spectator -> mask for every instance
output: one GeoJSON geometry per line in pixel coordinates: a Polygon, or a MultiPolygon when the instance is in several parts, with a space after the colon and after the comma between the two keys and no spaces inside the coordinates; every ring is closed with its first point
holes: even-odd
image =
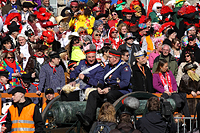
{"type": "Polygon", "coordinates": [[[25,31],[25,34],[28,38],[27,43],[30,44],[31,48],[33,49],[34,53],[36,52],[34,48],[36,45],[36,41],[38,37],[39,36],[35,36],[34,32],[30,29],[27,31],[25,31]]]}
{"type": "Polygon", "coordinates": [[[117,27],[118,24],[120,20],[118,17],[118,15],[116,11],[117,10],[112,10],[111,12],[112,20],[109,20],[108,23],[109,27],[117,27]]]}
{"type": "Polygon", "coordinates": [[[94,26],[94,30],[99,30],[101,33],[102,38],[103,37],[105,30],[104,32],[103,21],[101,20],[95,20],[94,26]]]}
{"type": "Polygon", "coordinates": [[[96,48],[96,50],[100,50],[104,45],[104,41],[101,37],[101,31],[97,30],[95,30],[92,35],[92,43],[95,44],[96,48]]]}
{"type": "Polygon", "coordinates": [[[118,28],[112,27],[111,27],[108,34],[109,38],[110,42],[111,40],[111,45],[112,49],[117,50],[122,43],[123,45],[123,40],[120,38],[119,33],[117,29],[118,28]]]}
{"type": "Polygon", "coordinates": [[[86,35],[85,37],[84,35],[83,42],[84,42],[83,45],[83,49],[84,51],[92,49],[96,49],[95,43],[94,45],[92,42],[92,37],[90,35],[86,35]]]}
{"type": "Polygon", "coordinates": [[[107,20],[108,14],[104,14],[100,13],[99,15],[95,17],[95,20],[102,20],[103,22],[103,37],[107,37],[108,32],[110,28],[107,22],[107,20]]]}
{"type": "Polygon", "coordinates": [[[129,55],[129,51],[125,49],[126,50],[122,50],[121,53],[121,57],[122,61],[127,62],[125,63],[129,64],[130,67],[130,64],[128,63],[130,54],[129,55]]]}
{"type": "Polygon", "coordinates": [[[50,6],[50,1],[48,0],[43,0],[41,1],[41,5],[42,6],[38,7],[38,9],[42,7],[47,9],[47,11],[53,15],[54,14],[54,10],[52,6],[50,6]]]}
{"type": "Polygon", "coordinates": [[[12,89],[8,83],[9,72],[7,71],[0,71],[0,92],[3,93],[7,93],[11,91],[12,89]]]}
{"type": "Polygon", "coordinates": [[[45,89],[51,88],[55,91],[53,92],[57,92],[57,89],[62,88],[65,84],[64,70],[63,70],[62,66],[59,65],[60,59],[60,58],[59,54],[54,51],[53,51],[49,53],[50,58],[50,62],[49,63],[42,66],[40,71],[39,78],[39,88],[41,92],[45,92],[47,90],[45,89]]]}
{"type": "Polygon", "coordinates": [[[83,27],[80,27],[77,32],[78,32],[79,36],[80,36],[80,40],[84,42],[83,38],[87,35],[88,35],[87,31],[88,30],[83,27]]]}
{"type": "MultiPolygon", "coordinates": [[[[107,102],[105,103],[101,106],[101,107],[99,111],[99,116],[98,114],[97,122],[94,122],[91,128],[89,133],[93,133],[99,131],[97,127],[100,126],[98,127],[105,125],[109,126],[110,130],[115,129],[116,125],[117,126],[116,122],[117,122],[115,117],[116,113],[114,106],[111,103],[107,102]]],[[[102,130],[106,130],[106,128],[104,127],[105,129],[102,130]]]]}
{"type": "Polygon", "coordinates": [[[146,52],[142,50],[140,51],[139,51],[135,53],[134,54],[134,55],[136,59],[136,63],[132,66],[131,70],[132,68],[132,75],[131,82],[133,87],[133,91],[143,91],[152,93],[155,92],[155,91],[153,87],[152,80],[152,74],[149,68],[149,67],[146,66],[147,60],[146,56],[146,52]],[[138,78],[139,77],[141,78],[138,78]]]}
{"type": "MultiPolygon", "coordinates": [[[[110,48],[111,47],[105,46],[100,50],[101,52],[99,55],[101,57],[99,57],[101,61],[102,63],[103,61],[104,67],[108,64],[109,60],[108,60],[110,48]]],[[[103,42],[105,43],[104,44],[108,42],[105,42],[106,41],[110,41],[107,39],[103,42]]],[[[97,56],[98,56],[98,55],[97,55],[97,56]]]]}
{"type": "Polygon", "coordinates": [[[120,24],[119,24],[118,28],[117,28],[119,32],[121,38],[124,40],[125,38],[126,33],[128,33],[128,28],[127,24],[123,23],[122,23],[120,24]]]}
{"type": "Polygon", "coordinates": [[[162,51],[160,55],[159,56],[155,58],[153,67],[152,71],[154,74],[156,70],[159,62],[159,60],[163,59],[167,60],[168,64],[169,71],[170,70],[173,74],[175,78],[177,75],[178,70],[178,66],[176,60],[170,53],[171,49],[169,45],[165,44],[162,46],[162,51]]]}
{"type": "Polygon", "coordinates": [[[6,14],[8,14],[11,9],[15,9],[20,11],[21,9],[22,8],[18,5],[16,5],[16,1],[18,0],[10,0],[10,3],[9,3],[2,7],[2,16],[6,14]]]}
{"type": "Polygon", "coordinates": [[[54,90],[52,88],[48,88],[47,90],[46,88],[45,95],[46,101],[45,102],[42,106],[42,112],[43,112],[49,102],[55,98],[54,90]]]}
{"type": "Polygon", "coordinates": [[[7,36],[5,37],[1,40],[1,47],[2,47],[0,51],[0,62],[2,62],[5,55],[5,51],[3,50],[8,50],[12,48],[10,47],[12,47],[10,38],[7,36]]]}
{"type": "Polygon", "coordinates": [[[157,2],[153,4],[152,11],[153,12],[149,13],[149,17],[151,18],[152,22],[158,22],[163,19],[162,18],[162,17],[160,13],[162,6],[162,4],[158,2],[157,2]]]}
{"type": "Polygon", "coordinates": [[[101,13],[110,15],[111,14],[110,7],[112,1],[110,0],[101,0],[100,5],[100,9],[101,13]]]}
{"type": "Polygon", "coordinates": [[[186,124],[185,124],[183,119],[178,119],[175,117],[183,117],[183,115],[181,113],[177,113],[174,115],[175,119],[174,119],[177,126],[178,129],[179,127],[179,133],[187,133],[186,124]],[[178,128],[178,124],[179,122],[179,126],[178,128]]]}
{"type": "Polygon", "coordinates": [[[28,10],[28,7],[32,4],[29,2],[25,2],[27,1],[23,2],[22,9],[20,13],[22,18],[21,23],[23,25],[25,25],[27,23],[28,19],[28,17],[30,13],[28,10]]]}
{"type": "Polygon", "coordinates": [[[195,60],[194,54],[192,52],[186,51],[184,54],[183,52],[184,56],[184,60],[179,66],[178,70],[178,74],[176,78],[177,85],[179,86],[180,82],[181,79],[184,74],[183,69],[183,68],[186,64],[191,63],[198,66],[195,72],[200,76],[200,69],[199,65],[195,60]]]}
{"type": "Polygon", "coordinates": [[[166,36],[167,37],[163,42],[163,44],[168,44],[171,48],[172,46],[172,40],[176,38],[177,33],[174,31],[176,30],[170,29],[168,31],[167,29],[166,36]]]}
{"type": "Polygon", "coordinates": [[[67,6],[61,11],[61,16],[64,17],[69,17],[67,20],[68,23],[70,20],[74,15],[74,13],[78,11],[79,7],[79,1],[75,0],[67,2],[67,6]]]}
{"type": "Polygon", "coordinates": [[[94,6],[96,7],[93,7],[92,12],[93,17],[95,17],[99,15],[100,13],[100,8],[98,6],[94,6]]]}
{"type": "Polygon", "coordinates": [[[176,38],[172,40],[172,48],[170,54],[171,52],[172,56],[173,56],[176,58],[177,64],[180,58],[181,53],[182,53],[180,40],[177,38],[176,38]]]}
{"type": "Polygon", "coordinates": [[[58,50],[59,55],[61,58],[61,60],[59,66],[60,64],[63,68],[64,72],[67,72],[68,64],[67,66],[68,58],[67,49],[66,51],[63,47],[58,50]]]}

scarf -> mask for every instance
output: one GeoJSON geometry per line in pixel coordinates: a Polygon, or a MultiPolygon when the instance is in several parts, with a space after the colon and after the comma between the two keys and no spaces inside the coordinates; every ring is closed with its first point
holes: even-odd
{"type": "Polygon", "coordinates": [[[194,81],[194,80],[198,82],[200,79],[197,73],[193,73],[192,71],[187,71],[188,76],[194,81]]]}
{"type": "Polygon", "coordinates": [[[21,81],[22,88],[26,90],[26,93],[28,93],[28,88],[24,87],[23,83],[21,81]]]}
{"type": "Polygon", "coordinates": [[[53,67],[53,73],[57,73],[56,72],[55,66],[52,66],[49,61],[49,65],[52,69],[53,67]]]}
{"type": "Polygon", "coordinates": [[[168,72],[166,72],[167,82],[166,82],[166,80],[161,72],[159,72],[159,76],[164,87],[164,90],[172,93],[173,91],[172,91],[172,84],[171,84],[171,79],[168,72]],[[168,82],[168,83],[167,83],[168,82]]]}
{"type": "Polygon", "coordinates": [[[1,81],[0,84],[4,87],[5,91],[6,89],[5,83],[4,85],[1,81]]]}
{"type": "Polygon", "coordinates": [[[33,29],[36,36],[38,35],[38,33],[37,26],[29,21],[28,22],[28,23],[32,28],[33,29]]]}
{"type": "Polygon", "coordinates": [[[97,40],[93,39],[92,40],[94,45],[95,43],[96,49],[96,50],[100,50],[104,45],[103,40],[99,39],[101,40],[97,40]]]}
{"type": "Polygon", "coordinates": [[[145,77],[146,79],[146,75],[145,71],[144,66],[142,66],[140,67],[137,62],[138,67],[141,71],[145,77]]]}
{"type": "Polygon", "coordinates": [[[31,84],[35,86],[38,92],[38,88],[39,84],[37,82],[36,84],[32,83],[31,84]]]}
{"type": "Polygon", "coordinates": [[[43,54],[42,56],[39,56],[35,54],[33,55],[38,58],[42,58],[46,55],[43,54]]]}
{"type": "Polygon", "coordinates": [[[12,63],[10,62],[5,58],[4,60],[8,66],[12,68],[14,72],[15,73],[17,69],[16,64],[16,62],[14,60],[12,63]]]}

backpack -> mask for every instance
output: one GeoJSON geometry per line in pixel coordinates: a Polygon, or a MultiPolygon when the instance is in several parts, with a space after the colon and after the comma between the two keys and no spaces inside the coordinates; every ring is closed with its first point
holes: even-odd
{"type": "Polygon", "coordinates": [[[110,126],[114,124],[112,123],[104,124],[101,122],[97,122],[97,124],[93,132],[94,133],[109,133],[111,130],[110,126]]]}

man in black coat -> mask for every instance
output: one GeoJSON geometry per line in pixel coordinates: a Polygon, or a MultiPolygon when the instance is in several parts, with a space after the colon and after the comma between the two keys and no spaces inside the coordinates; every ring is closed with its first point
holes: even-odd
{"type": "Polygon", "coordinates": [[[138,42],[135,41],[136,38],[131,34],[133,33],[126,33],[125,38],[125,43],[119,46],[118,50],[117,51],[121,52],[123,50],[128,50],[129,52],[130,57],[129,55],[129,61],[128,61],[132,67],[133,63],[133,62],[137,61],[136,60],[133,54],[135,53],[133,52],[138,52],[140,49],[140,45],[136,43],[138,42]]]}
{"type": "Polygon", "coordinates": [[[132,75],[131,82],[133,86],[133,91],[143,91],[153,93],[155,92],[153,87],[152,74],[148,66],[146,66],[147,60],[146,56],[146,52],[142,50],[136,53],[134,53],[135,59],[136,57],[136,62],[132,67],[132,75]]]}

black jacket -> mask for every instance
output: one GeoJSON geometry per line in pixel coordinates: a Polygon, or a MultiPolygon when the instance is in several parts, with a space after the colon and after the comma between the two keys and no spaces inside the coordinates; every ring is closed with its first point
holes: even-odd
{"type": "MultiPolygon", "coordinates": [[[[35,133],[41,133],[43,132],[44,124],[42,119],[41,114],[39,111],[39,107],[36,105],[34,110],[33,119],[33,120],[35,124],[35,133]]],[[[14,103],[14,102],[11,104],[18,108],[18,111],[19,115],[20,115],[23,108],[23,107],[27,106],[32,103],[31,99],[26,97],[25,100],[27,100],[23,103],[14,103]]],[[[6,119],[6,123],[5,125],[7,129],[6,131],[8,132],[11,131],[12,122],[11,121],[11,115],[9,111],[8,111],[6,119]]]]}
{"type": "Polygon", "coordinates": [[[147,92],[154,93],[155,91],[153,87],[152,74],[149,68],[145,65],[144,66],[144,71],[145,69],[146,78],[140,69],[139,68],[137,64],[136,64],[132,66],[132,73],[131,82],[133,87],[133,91],[143,91],[147,92]]]}
{"type": "MultiPolygon", "coordinates": [[[[132,63],[136,61],[134,54],[134,52],[138,52],[140,50],[140,46],[137,44],[133,44],[132,46],[132,50],[130,56],[131,56],[130,61],[131,66],[134,64],[132,63]]],[[[127,49],[126,46],[127,46],[126,43],[121,45],[120,45],[118,49],[116,50],[120,52],[123,50],[126,50],[127,49]]]]}

